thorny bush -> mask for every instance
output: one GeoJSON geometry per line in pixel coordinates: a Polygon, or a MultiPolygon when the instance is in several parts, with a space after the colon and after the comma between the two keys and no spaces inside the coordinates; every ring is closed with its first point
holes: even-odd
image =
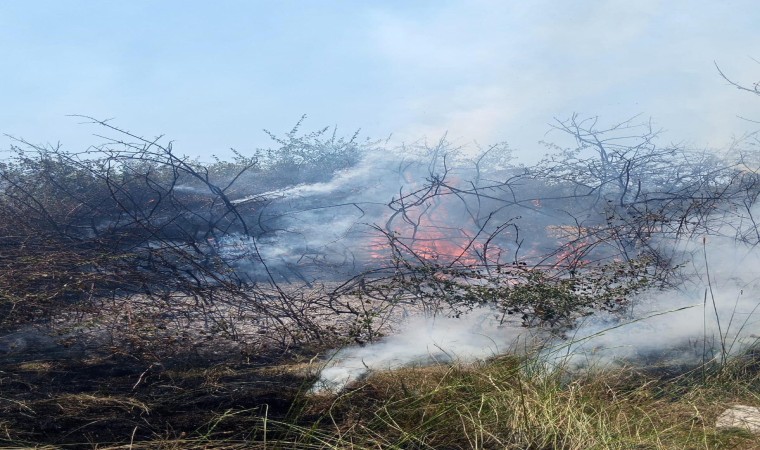
{"type": "MultiPolygon", "coordinates": [[[[600,309],[622,310],[633,293],[665,284],[681,263],[668,243],[688,235],[734,232],[739,240],[757,241],[753,207],[760,191],[757,172],[741,161],[733,163],[679,147],[659,148],[651,125],[628,122],[601,128],[597,120],[574,117],[555,126],[574,142],[570,147],[554,146],[555,154],[532,167],[512,166],[509,147],[501,143],[469,161],[443,139],[435,147],[403,148],[398,178],[413,181],[393,194],[367,240],[384,245],[386,258],[374,258],[365,270],[346,280],[310,280],[303,276],[284,285],[261,253],[261,236],[274,228],[263,225],[261,211],[275,200],[262,194],[297,184],[327,181],[334,172],[354,168],[375,143],[363,143],[318,132],[300,136],[297,126],[282,139],[272,135],[280,148],[205,164],[177,154],[171,145],[126,132],[103,121],[92,121],[118,136],[81,154],[19,141],[0,168],[0,307],[3,327],[42,320],[71,305],[84,308],[94,300],[139,298],[171,317],[188,308],[200,313],[205,331],[241,338],[236,322],[255,322],[260,334],[286,345],[298,341],[334,342],[337,338],[374,339],[381,324],[399,308],[410,307],[433,314],[456,314],[475,306],[490,305],[505,315],[518,315],[525,326],[567,327],[578,316],[600,309]],[[231,258],[221,251],[219,243],[232,235],[247,238],[243,254],[231,258]]],[[[327,208],[346,199],[327,196],[307,208],[327,208]]],[[[292,203],[282,201],[281,211],[292,203]]]]}

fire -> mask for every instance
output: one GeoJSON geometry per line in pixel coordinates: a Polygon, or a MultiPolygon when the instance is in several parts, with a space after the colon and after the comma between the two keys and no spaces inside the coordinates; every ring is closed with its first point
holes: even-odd
{"type": "MultiPolygon", "coordinates": [[[[509,243],[503,246],[507,233],[499,234],[499,241],[492,240],[488,244],[488,252],[484,258],[485,244],[490,236],[465,209],[462,204],[457,201],[458,197],[441,195],[416,205],[412,202],[389,219],[384,230],[370,237],[367,243],[369,257],[374,260],[387,260],[391,255],[389,251],[393,245],[408,258],[445,265],[454,264],[461,266],[475,267],[489,264],[514,263],[520,254],[519,260],[527,264],[545,264],[557,268],[578,268],[590,264],[586,254],[593,245],[594,229],[580,226],[566,225],[550,225],[543,229],[529,229],[526,234],[531,238],[523,247],[521,242],[513,254],[508,251],[509,243]]],[[[533,206],[540,209],[541,203],[537,199],[533,206]]]]}
{"type": "MultiPolygon", "coordinates": [[[[436,262],[445,264],[455,262],[465,265],[477,265],[483,263],[477,251],[482,249],[482,245],[474,241],[474,234],[467,231],[468,221],[464,221],[463,226],[456,227],[451,224],[458,223],[444,205],[439,205],[434,209],[418,214],[414,225],[408,221],[399,221],[394,222],[390,232],[399,246],[425,261],[436,262]]],[[[369,245],[371,259],[387,259],[389,246],[388,240],[390,236],[382,235],[377,235],[371,238],[369,245]]],[[[462,223],[461,218],[458,222],[462,223]]]]}
{"type": "Polygon", "coordinates": [[[546,227],[546,231],[547,237],[555,238],[561,245],[560,250],[556,255],[555,266],[581,267],[591,262],[583,258],[591,244],[588,237],[594,232],[591,228],[567,225],[551,225],[546,227]]]}

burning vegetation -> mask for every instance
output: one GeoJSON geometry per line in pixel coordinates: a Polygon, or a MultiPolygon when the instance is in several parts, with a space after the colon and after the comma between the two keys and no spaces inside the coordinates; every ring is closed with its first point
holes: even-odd
{"type": "MultiPolygon", "coordinates": [[[[24,392],[2,404],[3,414],[33,417],[34,422],[0,418],[0,438],[12,443],[40,439],[55,443],[105,439],[119,442],[152,439],[162,433],[177,440],[206,426],[206,437],[218,432],[199,404],[186,423],[167,412],[156,423],[143,419],[156,409],[173,407],[170,387],[224,406],[232,414],[248,411],[245,423],[257,431],[271,404],[280,437],[295,432],[283,425],[298,401],[263,388],[239,405],[223,379],[239,384],[246,375],[266,384],[272,380],[266,365],[348,345],[362,345],[371,353],[395,341],[381,339],[403,328],[403,321],[437,318],[453,333],[450,319],[484,313],[489,326],[487,338],[501,349],[510,344],[493,336],[531,329],[560,342],[580,333],[584,318],[602,316],[613,329],[625,319],[640,320],[633,310],[643,294],[670,292],[696,280],[688,265],[701,258],[707,268],[707,238],[752,247],[760,243],[756,217],[760,178],[752,156],[742,145],[757,144],[752,135],[723,157],[677,145],[661,145],[651,123],[632,120],[604,127],[597,118],[574,117],[554,123],[556,140],[546,158],[532,166],[516,165],[508,146],[500,143],[474,155],[443,140],[388,149],[383,143],[335,136],[326,130],[303,134],[299,125],[283,137],[271,135],[278,148],[206,164],[180,155],[171,144],[130,133],[103,121],[91,121],[112,135],[104,144],[80,153],[18,141],[0,167],[0,352],[4,357],[0,380],[6,386],[37,385],[47,370],[60,372],[75,387],[86,373],[108,372],[118,384],[96,384],[96,394],[71,391],[24,392]],[[78,416],[60,426],[44,396],[54,396],[62,410],[76,410],[78,416]],[[88,414],[92,408],[107,409],[113,435],[104,434],[88,414]],[[62,428],[79,430],[60,437],[62,428]],[[190,373],[204,364],[202,375],[190,373]],[[703,246],[682,245],[702,240],[703,246]],[[40,424],[49,413],[53,422],[40,424]]],[[[722,322],[709,273],[707,279],[718,328],[718,340],[708,344],[704,325],[702,360],[729,357],[732,322],[722,322]]],[[[510,379],[487,378],[502,391],[539,398],[544,387],[533,385],[524,393],[517,362],[508,361],[510,379]]],[[[283,374],[294,393],[317,379],[300,368],[283,374]]],[[[417,389],[401,402],[440,403],[439,393],[426,394],[399,378],[400,390],[417,389]]],[[[457,386],[482,385],[486,379],[464,370],[455,374],[457,386]]],[[[341,400],[333,405],[365,424],[383,420],[380,415],[367,419],[341,400]]],[[[493,442],[523,444],[530,433],[482,438],[493,442]]],[[[527,428],[541,422],[517,403],[527,428]]],[[[325,405],[302,404],[304,421],[325,405]]],[[[362,373],[370,369],[368,353],[356,352],[362,373]]],[[[571,390],[569,401],[584,408],[581,394],[571,390]]],[[[437,358],[452,362],[452,354],[441,348],[437,358]]],[[[425,353],[410,351],[405,358],[418,361],[425,353]]],[[[451,377],[433,370],[423,376],[451,377]]],[[[338,351],[334,360],[355,357],[338,351]]],[[[367,389],[380,389],[376,378],[367,389]]],[[[428,446],[444,440],[432,436],[428,446]]],[[[738,331],[747,331],[748,316],[738,331]]]]}
{"type": "Polygon", "coordinates": [[[3,164],[3,290],[4,328],[43,320],[68,308],[83,309],[106,298],[127,302],[132,296],[167,308],[196,303],[211,324],[235,337],[234,325],[224,316],[231,307],[252,316],[283,339],[340,340],[346,331],[328,330],[312,316],[315,310],[362,324],[362,335],[351,338],[371,339],[374,324],[366,322],[382,311],[402,305],[422,308],[435,315],[486,304],[508,314],[520,312],[527,324],[568,327],[577,316],[618,302],[640,288],[667,285],[682,260],[672,253],[672,243],[684,237],[715,232],[717,224],[735,224],[736,239],[752,242],[753,205],[758,192],[757,174],[744,165],[678,147],[658,148],[650,125],[626,122],[602,130],[594,120],[574,117],[556,127],[574,139],[576,144],[531,167],[511,165],[507,146],[495,146],[472,158],[442,140],[432,147],[410,146],[393,153],[375,143],[326,136],[326,131],[299,136],[297,128],[277,142],[282,148],[209,165],[178,156],[173,148],[97,122],[118,137],[82,155],[18,142],[14,157],[3,164]],[[360,308],[337,299],[359,296],[372,300],[360,308]]]}

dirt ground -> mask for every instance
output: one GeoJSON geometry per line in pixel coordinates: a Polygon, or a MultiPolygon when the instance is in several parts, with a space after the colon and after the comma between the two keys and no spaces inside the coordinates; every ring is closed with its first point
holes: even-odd
{"type": "MultiPolygon", "coordinates": [[[[296,324],[290,329],[271,320],[263,320],[253,312],[229,302],[200,306],[187,299],[178,299],[162,304],[136,297],[129,299],[106,299],[83,308],[70,309],[43,323],[28,325],[0,336],[0,447],[51,445],[69,448],[99,448],[139,441],[174,440],[188,436],[221,439],[246,440],[264,417],[272,420],[285,419],[293,413],[299,393],[309,389],[317,377],[322,356],[341,343],[333,339],[354,325],[350,317],[343,321],[330,318],[329,311],[312,308],[309,315],[325,332],[325,340],[309,342],[297,333],[296,324]]],[[[377,330],[389,332],[407,311],[398,309],[377,317],[377,330]]],[[[359,305],[356,298],[345,298],[338,301],[359,305]]],[[[299,421],[309,417],[299,412],[299,421]]]]}

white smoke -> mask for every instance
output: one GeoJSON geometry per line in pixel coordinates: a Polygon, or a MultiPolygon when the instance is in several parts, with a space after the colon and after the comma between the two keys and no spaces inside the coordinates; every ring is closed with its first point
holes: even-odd
{"type": "MultiPolygon", "coordinates": [[[[256,207],[256,224],[262,224],[266,232],[254,238],[232,233],[215,242],[221,255],[232,265],[242,272],[261,276],[262,270],[259,259],[277,274],[286,274],[290,268],[310,279],[323,275],[325,270],[319,269],[315,273],[314,266],[329,267],[336,274],[352,274],[366,268],[366,264],[377,263],[369,258],[367,242],[384,242],[383,237],[372,227],[384,225],[393,211],[388,207],[391,200],[418,190],[425,184],[432,173],[443,169],[436,166],[442,159],[416,153],[408,149],[389,149],[382,152],[368,152],[355,166],[335,173],[329,181],[296,185],[281,189],[241,196],[231,202],[241,207],[259,202],[266,205],[256,207]]],[[[460,173],[454,168],[448,168],[449,175],[460,173]]]]}
{"type": "MultiPolygon", "coordinates": [[[[694,275],[681,286],[669,290],[645,292],[632,300],[633,307],[622,316],[618,313],[600,313],[578,320],[573,331],[563,339],[555,339],[538,354],[539,361],[552,368],[561,367],[573,371],[585,368],[601,368],[617,365],[693,365],[715,359],[719,360],[738,354],[757,342],[760,337],[760,255],[753,246],[744,245],[732,238],[713,236],[704,242],[700,239],[684,241],[680,250],[689,257],[688,268],[694,275]]],[[[488,309],[480,309],[460,318],[417,318],[410,320],[400,332],[380,342],[362,347],[352,347],[338,351],[321,372],[312,392],[337,391],[375,370],[386,370],[412,365],[475,361],[516,350],[519,338],[534,345],[548,336],[525,328],[518,323],[499,324],[499,315],[488,309]]]]}
{"type": "Polygon", "coordinates": [[[691,257],[685,269],[693,275],[679,287],[663,291],[649,291],[633,299],[632,308],[625,317],[609,314],[599,314],[579,320],[572,335],[565,340],[559,341],[541,356],[553,366],[561,365],[572,370],[584,367],[605,367],[611,365],[640,365],[645,362],[655,362],[662,365],[695,364],[715,359],[720,361],[740,353],[756,343],[760,334],[760,254],[754,246],[743,244],[730,237],[712,236],[704,240],[698,239],[683,241],[681,251],[691,257]]]}
{"type": "Polygon", "coordinates": [[[381,188],[381,196],[374,199],[383,202],[387,201],[387,193],[393,193],[398,187],[398,165],[405,157],[391,152],[368,152],[356,166],[336,172],[330,180],[325,182],[308,183],[246,196],[232,201],[233,204],[242,204],[252,200],[265,199],[280,199],[301,198],[315,196],[327,196],[343,190],[361,188],[361,197],[363,201],[367,200],[372,190],[379,184],[381,188]]]}
{"type": "Polygon", "coordinates": [[[339,391],[352,382],[360,379],[371,371],[388,370],[407,366],[457,362],[463,363],[486,359],[515,349],[519,340],[528,338],[529,331],[513,322],[501,322],[500,314],[487,308],[478,308],[458,318],[441,317],[415,317],[407,321],[399,332],[379,342],[360,347],[351,347],[337,351],[322,370],[319,379],[311,389],[312,393],[339,391]]]}
{"type": "MultiPolygon", "coordinates": [[[[580,319],[568,337],[557,340],[539,356],[551,364],[578,367],[620,362],[637,364],[661,356],[675,362],[694,362],[715,357],[723,358],[739,352],[753,343],[760,330],[757,314],[760,301],[760,257],[755,249],[740,242],[753,228],[730,204],[722,214],[715,214],[705,226],[712,233],[705,243],[699,238],[667,244],[668,254],[680,255],[689,278],[680,286],[666,291],[648,291],[631,300],[632,308],[625,313],[599,313],[580,319]]],[[[337,266],[342,258],[361,257],[371,229],[367,225],[384,224],[389,215],[388,200],[415,191],[435,170],[434,164],[413,154],[372,152],[355,167],[338,173],[328,182],[294,186],[236,200],[241,204],[251,199],[270,198],[282,228],[260,237],[259,257],[268,264],[299,266],[312,255],[337,266]]],[[[478,310],[460,319],[434,318],[413,318],[402,331],[378,343],[338,351],[324,369],[314,390],[339,389],[372,370],[385,370],[407,365],[458,360],[464,362],[504,353],[520,334],[529,332],[518,324],[498,325],[487,311],[478,310]]],[[[429,219],[437,208],[446,210],[449,223],[434,225],[464,231],[467,218],[456,202],[445,203],[442,195],[430,208],[429,219]]],[[[554,220],[551,214],[542,210],[546,217],[527,217],[527,232],[535,229],[534,244],[547,239],[541,232],[543,221],[554,220]]],[[[222,247],[244,250],[254,244],[238,238],[223,243],[222,247]]],[[[513,213],[497,203],[494,207],[510,220],[513,213]]],[[[484,199],[477,198],[477,206],[490,213],[484,199]]]]}

